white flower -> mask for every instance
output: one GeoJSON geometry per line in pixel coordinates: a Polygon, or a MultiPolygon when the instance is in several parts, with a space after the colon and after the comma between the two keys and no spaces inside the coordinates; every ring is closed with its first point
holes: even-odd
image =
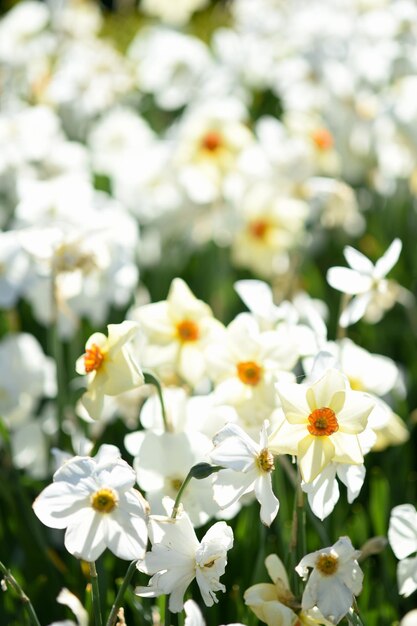
{"type": "Polygon", "coordinates": [[[274,456],[268,448],[267,421],[265,421],[261,431],[259,444],[246,434],[242,428],[235,424],[228,424],[217,433],[213,440],[215,446],[213,451],[209,455],[212,462],[225,468],[217,473],[214,480],[214,498],[223,509],[236,502],[241,496],[254,492],[261,506],[260,513],[261,521],[269,526],[276,517],[279,507],[279,502],[273,493],[271,475],[274,468],[274,456]]]}
{"type": "Polygon", "coordinates": [[[372,323],[380,320],[384,312],[392,307],[401,295],[402,288],[395,282],[385,278],[398,260],[402,247],[402,241],[397,238],[392,243],[381,258],[374,265],[364,254],[349,246],[345,247],[344,255],[351,268],[337,267],[330,268],[327,274],[327,281],[334,288],[346,294],[354,296],[342,313],[340,320],[340,326],[346,327],[358,321],[363,317],[372,323]]]}
{"type": "Polygon", "coordinates": [[[317,607],[325,618],[336,624],[345,616],[351,607],[355,596],[359,594],[362,589],[363,573],[357,561],[360,552],[354,549],[348,537],[342,537],[332,546],[306,555],[296,567],[296,571],[304,579],[308,578],[308,568],[313,568],[304,591],[302,599],[302,609],[307,610],[317,607]]]}
{"type": "Polygon", "coordinates": [[[43,490],[33,504],[34,512],[44,524],[52,528],[66,528],[65,539],[65,547],[72,555],[87,561],[95,561],[107,547],[119,558],[128,560],[141,559],[145,553],[147,541],[146,516],[147,503],[138,491],[133,488],[136,478],[134,470],[120,457],[120,451],[114,446],[104,444],[94,458],[77,456],[67,462],[55,472],[52,483],[43,490]]]}
{"type": "Polygon", "coordinates": [[[81,402],[92,419],[100,419],[105,395],[114,396],[130,390],[144,383],[143,375],[127,344],[137,332],[138,328],[136,323],[128,321],[118,324],[108,324],[108,338],[102,333],[93,333],[86,343],[86,352],[77,360],[76,371],[80,374],[87,375],[87,382],[88,390],[82,397],[81,402]]]}
{"type": "Polygon", "coordinates": [[[215,594],[218,591],[225,591],[224,585],[219,582],[219,578],[224,573],[227,560],[227,551],[233,546],[233,532],[225,522],[218,522],[211,527],[204,536],[201,542],[198,541],[188,515],[184,512],[175,519],[163,516],[151,516],[149,522],[149,537],[152,544],[152,551],[146,553],[144,560],[138,563],[138,569],[152,576],[147,587],[140,587],[135,590],[137,594],[144,597],[155,597],[170,593],[169,610],[173,612],[182,611],[184,603],[183,599],[185,591],[195,577],[207,607],[218,601],[215,594]]]}
{"type": "Polygon", "coordinates": [[[277,388],[288,424],[282,423],[270,438],[270,448],[277,454],[292,454],[297,456],[303,480],[307,483],[312,482],[331,461],[359,465],[363,463],[363,452],[358,436],[366,428],[368,416],[374,405],[373,401],[363,393],[351,390],[345,377],[335,369],[330,369],[316,382],[310,386],[306,384],[277,384],[277,388]]]}
{"type": "Polygon", "coordinates": [[[414,609],[406,614],[402,619],[400,623],[400,626],[417,626],[417,609],[414,609]]]}
{"type": "MultiPolygon", "coordinates": [[[[203,616],[196,602],[191,599],[185,602],[184,605],[185,619],[184,626],[206,626],[203,616]]],[[[226,626],[244,626],[243,624],[237,623],[229,624],[226,626]]]]}
{"type": "Polygon", "coordinates": [[[140,322],[147,338],[143,359],[148,367],[169,367],[181,376],[185,381],[194,386],[204,377],[206,367],[204,355],[204,350],[217,334],[223,331],[223,325],[215,319],[209,306],[196,298],[182,279],[176,277],[172,283],[166,301],[154,303],[140,307],[134,314],[135,318],[140,322]]]}
{"type": "Polygon", "coordinates": [[[407,597],[413,593],[417,588],[417,555],[407,558],[412,554],[417,552],[417,512],[414,506],[410,504],[405,504],[394,507],[391,512],[388,534],[388,539],[396,557],[400,559],[397,570],[397,577],[400,595],[407,597]]]}

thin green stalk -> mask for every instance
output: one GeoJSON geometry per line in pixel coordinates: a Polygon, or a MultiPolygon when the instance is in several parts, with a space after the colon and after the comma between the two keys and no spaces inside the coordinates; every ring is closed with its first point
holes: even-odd
{"type": "Polygon", "coordinates": [[[90,575],[91,579],[92,591],[93,611],[94,615],[95,626],[102,626],[102,622],[101,609],[99,589],[98,580],[98,576],[94,560],[93,562],[89,562],[90,575]]]}
{"type": "Polygon", "coordinates": [[[363,622],[359,614],[356,602],[356,599],[354,602],[354,607],[350,608],[346,616],[347,619],[349,623],[353,626],[364,626],[363,622]]]}
{"type": "Polygon", "coordinates": [[[105,626],[112,626],[116,623],[117,615],[118,611],[122,604],[124,595],[136,569],[137,560],[133,560],[130,564],[127,571],[122,583],[117,594],[113,605],[108,619],[105,626]]]}
{"type": "Polygon", "coordinates": [[[155,375],[148,371],[143,371],[144,377],[144,382],[151,385],[155,386],[160,403],[165,432],[172,432],[172,427],[170,423],[166,412],[165,405],[162,392],[162,386],[160,381],[155,375]]]}
{"type": "Polygon", "coordinates": [[[178,513],[179,505],[180,507],[181,499],[182,495],[191,479],[193,476],[193,468],[191,468],[191,469],[184,480],[177,494],[172,511],[171,516],[172,519],[175,519],[178,513]]]}
{"type": "Polygon", "coordinates": [[[3,574],[5,580],[15,591],[19,597],[26,609],[30,618],[31,622],[35,626],[41,626],[33,606],[30,600],[14,577],[0,560],[0,569],[3,574]]]}
{"type": "Polygon", "coordinates": [[[338,319],[336,334],[336,339],[340,340],[347,336],[347,328],[340,325],[340,319],[344,311],[348,305],[351,299],[351,295],[347,294],[343,294],[341,299],[339,312],[338,319]]]}
{"type": "Polygon", "coordinates": [[[298,594],[302,594],[302,584],[300,578],[294,574],[294,569],[297,564],[306,553],[307,549],[306,542],[306,515],[304,501],[304,494],[301,488],[301,477],[298,471],[298,480],[294,500],[293,518],[292,523],[290,546],[290,567],[293,577],[294,588],[298,594]]]}

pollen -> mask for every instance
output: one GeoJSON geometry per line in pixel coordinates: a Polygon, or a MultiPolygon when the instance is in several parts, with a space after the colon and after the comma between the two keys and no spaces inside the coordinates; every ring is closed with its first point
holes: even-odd
{"type": "Polygon", "coordinates": [[[336,432],[339,428],[338,422],[334,411],[328,407],[323,407],[315,410],[308,417],[309,424],[307,427],[310,434],[316,436],[329,436],[336,432]]]}
{"type": "Polygon", "coordinates": [[[334,556],[330,554],[322,554],[318,556],[318,557],[315,563],[315,567],[319,572],[325,576],[330,576],[336,573],[339,565],[338,557],[334,556]]]}
{"type": "Polygon", "coordinates": [[[181,342],[187,342],[194,341],[198,340],[200,334],[198,325],[194,321],[190,320],[183,320],[177,324],[177,335],[181,342]]]}
{"type": "Polygon", "coordinates": [[[215,152],[222,146],[223,142],[223,138],[221,134],[217,131],[208,131],[203,137],[201,141],[201,147],[205,150],[209,152],[215,152]]]}
{"type": "Polygon", "coordinates": [[[109,513],[114,510],[118,503],[117,495],[112,489],[108,488],[102,488],[92,494],[91,498],[91,502],[92,508],[98,512],[103,513],[109,513]]]}
{"type": "Polygon", "coordinates": [[[264,239],[269,229],[269,224],[265,220],[261,220],[252,221],[249,225],[249,232],[255,239],[262,240],[264,239]]]}
{"type": "Polygon", "coordinates": [[[315,145],[319,150],[324,151],[328,150],[332,148],[334,143],[333,136],[327,128],[318,128],[312,132],[311,136],[313,141],[315,145]]]}
{"type": "Polygon", "coordinates": [[[101,366],[105,356],[100,347],[96,344],[92,344],[90,348],[86,350],[84,357],[84,365],[86,373],[89,373],[93,371],[98,370],[101,366]]]}
{"type": "Polygon", "coordinates": [[[243,383],[247,385],[256,386],[260,381],[262,377],[262,369],[256,362],[252,361],[247,361],[245,362],[241,362],[237,364],[237,373],[238,377],[243,383]]]}
{"type": "Polygon", "coordinates": [[[275,468],[274,463],[274,456],[269,450],[265,448],[260,453],[258,457],[257,462],[258,466],[263,472],[268,473],[272,472],[275,468]]]}

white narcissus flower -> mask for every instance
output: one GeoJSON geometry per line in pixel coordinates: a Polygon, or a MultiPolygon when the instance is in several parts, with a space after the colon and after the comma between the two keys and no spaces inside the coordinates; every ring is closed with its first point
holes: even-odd
{"type": "Polygon", "coordinates": [[[397,576],[399,591],[400,594],[407,597],[413,593],[417,588],[417,554],[410,558],[406,558],[417,552],[417,512],[414,506],[410,504],[405,504],[394,507],[391,512],[388,534],[389,542],[396,557],[400,559],[397,570],[397,576]]]}
{"type": "Polygon", "coordinates": [[[169,603],[169,610],[178,614],[183,608],[185,592],[192,580],[196,579],[206,606],[212,606],[217,600],[215,592],[226,590],[225,586],[219,582],[219,578],[223,575],[227,561],[227,551],[233,546],[233,533],[230,527],[224,522],[218,522],[209,529],[199,543],[187,513],[183,512],[175,518],[163,516],[151,516],[149,522],[149,537],[152,544],[152,549],[137,566],[139,570],[152,576],[147,587],[138,587],[135,592],[142,597],[155,597],[166,594],[170,594],[169,603]]]}
{"type": "Polygon", "coordinates": [[[144,349],[144,363],[148,366],[154,368],[170,368],[187,382],[193,386],[202,380],[205,374],[205,364],[204,351],[209,343],[211,343],[216,335],[223,332],[223,325],[215,319],[209,306],[202,301],[196,298],[183,280],[179,278],[175,278],[172,283],[168,295],[167,300],[142,306],[132,314],[140,323],[147,339],[147,344],[144,349]]]}
{"type": "Polygon", "coordinates": [[[329,369],[318,381],[311,385],[303,384],[276,384],[287,423],[283,422],[270,437],[269,446],[274,453],[296,455],[304,483],[308,483],[314,480],[327,465],[331,462],[359,465],[363,463],[363,452],[358,436],[366,428],[368,416],[375,404],[366,394],[351,390],[345,377],[336,369],[329,369]]]}
{"type": "Polygon", "coordinates": [[[225,508],[239,500],[241,496],[254,492],[261,506],[260,513],[261,521],[269,526],[276,517],[279,507],[279,502],[273,492],[271,474],[275,468],[273,455],[268,448],[267,421],[265,421],[261,431],[259,444],[254,441],[242,428],[235,424],[228,424],[219,431],[213,440],[215,446],[213,451],[209,455],[212,462],[225,468],[216,474],[214,480],[214,498],[221,508],[225,508]]]}
{"type": "Polygon", "coordinates": [[[107,547],[119,558],[129,560],[142,558],[146,552],[147,536],[146,518],[147,512],[147,504],[140,492],[133,488],[136,478],[135,471],[120,457],[120,451],[114,446],[103,444],[95,457],[77,456],[68,461],[55,472],[52,483],[45,488],[33,503],[34,512],[45,525],[52,528],[66,528],[65,539],[65,548],[76,557],[88,561],[95,561],[107,547]]]}
{"type": "Polygon", "coordinates": [[[82,396],[81,401],[89,416],[97,421],[101,415],[105,395],[114,396],[133,389],[143,384],[144,380],[143,374],[130,349],[128,343],[137,333],[138,325],[130,321],[125,321],[120,324],[108,324],[108,338],[102,333],[94,333],[88,340],[86,344],[86,352],[77,360],[76,370],[79,374],[87,375],[87,392],[82,396]]]}
{"type": "Polygon", "coordinates": [[[302,602],[302,609],[307,610],[317,607],[325,618],[335,625],[347,614],[353,603],[354,597],[360,593],[362,589],[363,573],[357,561],[360,552],[354,549],[348,537],[341,537],[333,546],[316,551],[305,556],[295,568],[298,574],[305,580],[308,575],[309,568],[313,568],[303,593],[302,602]]]}
{"type": "MultiPolygon", "coordinates": [[[[186,615],[185,619],[184,626],[206,626],[203,616],[196,602],[190,599],[185,602],[184,607],[185,615],[186,615]]],[[[229,624],[226,626],[244,626],[243,624],[237,623],[229,624]]]]}
{"type": "Polygon", "coordinates": [[[372,323],[378,322],[385,311],[393,307],[397,300],[406,303],[412,295],[394,281],[385,278],[398,260],[402,247],[402,241],[397,238],[392,243],[381,258],[374,265],[367,257],[357,250],[349,246],[344,248],[344,255],[351,268],[339,267],[331,267],[327,274],[327,281],[334,288],[346,294],[354,296],[342,313],[339,323],[343,328],[355,323],[363,317],[368,321],[372,323]]]}
{"type": "Polygon", "coordinates": [[[330,624],[327,620],[323,617],[317,608],[299,612],[299,605],[290,588],[287,574],[282,562],[276,554],[269,554],[265,560],[265,566],[273,583],[262,583],[256,584],[247,589],[244,594],[245,603],[254,613],[258,619],[270,626],[312,626],[316,624],[330,624]]]}

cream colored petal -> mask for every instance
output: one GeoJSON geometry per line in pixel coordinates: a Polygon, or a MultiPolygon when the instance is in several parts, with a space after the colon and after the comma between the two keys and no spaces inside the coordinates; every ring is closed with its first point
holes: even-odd
{"type": "Polygon", "coordinates": [[[311,435],[307,435],[304,439],[300,441],[298,448],[298,461],[303,480],[308,483],[315,479],[324,467],[330,463],[334,456],[335,452],[335,448],[329,437],[324,436],[320,437],[311,435]]]}
{"type": "Polygon", "coordinates": [[[358,391],[352,391],[347,394],[345,404],[342,410],[338,413],[337,417],[340,431],[345,433],[354,434],[359,434],[366,428],[368,417],[375,405],[375,401],[369,396],[358,391]]]}
{"type": "Polygon", "coordinates": [[[106,364],[107,379],[102,391],[107,395],[115,396],[144,384],[144,378],[140,368],[128,350],[124,348],[113,354],[113,359],[106,364]]]}
{"type": "Polygon", "coordinates": [[[335,462],[352,464],[363,464],[363,453],[357,436],[343,433],[339,430],[331,436],[335,448],[334,459],[335,462]]]}
{"type": "Polygon", "coordinates": [[[266,557],[265,561],[265,565],[271,579],[275,584],[278,579],[282,581],[286,588],[289,589],[289,582],[287,574],[284,566],[282,562],[276,554],[271,554],[266,557]]]}
{"type": "Polygon", "coordinates": [[[306,392],[308,388],[305,384],[286,383],[276,383],[276,389],[280,398],[282,406],[286,419],[293,424],[302,424],[308,422],[308,416],[311,411],[306,400],[306,392]]]}
{"type": "Polygon", "coordinates": [[[346,386],[346,379],[342,373],[335,369],[329,369],[320,379],[311,386],[307,394],[307,401],[311,410],[312,411],[318,408],[329,407],[336,411],[331,404],[333,400],[338,411],[343,405],[343,396],[346,386]]]}
{"type": "Polygon", "coordinates": [[[108,330],[108,347],[109,357],[113,359],[113,355],[121,349],[123,345],[132,339],[137,333],[139,329],[139,324],[136,322],[126,320],[120,324],[110,324],[107,326],[108,330]]]}

